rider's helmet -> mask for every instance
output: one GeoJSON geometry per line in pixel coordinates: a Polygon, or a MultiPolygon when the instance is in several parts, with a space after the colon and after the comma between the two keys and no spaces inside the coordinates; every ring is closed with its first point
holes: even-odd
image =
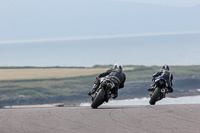
{"type": "Polygon", "coordinates": [[[164,70],[168,70],[169,72],[169,66],[167,65],[165,65],[161,68],[164,70]]]}
{"type": "Polygon", "coordinates": [[[113,67],[113,69],[117,69],[117,68],[122,70],[123,68],[123,66],[119,63],[115,63],[113,67]]]}

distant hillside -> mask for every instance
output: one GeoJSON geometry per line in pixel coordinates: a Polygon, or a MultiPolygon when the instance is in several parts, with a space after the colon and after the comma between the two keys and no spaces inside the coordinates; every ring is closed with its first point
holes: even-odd
{"type": "MultiPolygon", "coordinates": [[[[47,77],[39,78],[21,79],[21,78],[1,80],[0,83],[0,102],[1,106],[8,105],[34,104],[38,104],[53,103],[62,102],[71,103],[81,101],[90,101],[90,97],[87,96],[87,93],[91,88],[97,74],[106,70],[112,66],[95,66],[92,68],[76,68],[76,70],[69,68],[57,68],[64,72],[64,71],[69,70],[73,70],[73,73],[84,72],[81,76],[73,76],[69,77],[66,73],[66,77],[61,77],[55,76],[55,71],[51,68],[39,69],[40,71],[47,70],[51,73],[47,77]],[[89,75],[82,70],[87,70],[87,72],[92,74],[89,75]]],[[[127,78],[124,89],[119,90],[119,95],[118,99],[123,99],[141,97],[149,97],[147,90],[151,83],[151,76],[158,71],[162,67],[158,66],[149,66],[151,67],[143,66],[130,65],[128,66],[124,66],[124,73],[126,74],[127,78]]],[[[174,75],[174,93],[167,95],[172,97],[190,95],[200,95],[200,66],[171,66],[170,70],[174,75]]],[[[22,76],[24,72],[28,69],[20,69],[22,76]]],[[[36,75],[31,75],[36,77],[40,74],[36,75]]],[[[7,68],[0,70],[8,70],[7,68]]],[[[30,71],[36,68],[31,68],[30,71]]],[[[13,70],[18,70],[18,68],[13,70]]]]}

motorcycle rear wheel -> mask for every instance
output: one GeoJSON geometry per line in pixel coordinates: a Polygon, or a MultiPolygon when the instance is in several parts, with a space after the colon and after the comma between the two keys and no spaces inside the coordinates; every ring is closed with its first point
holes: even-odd
{"type": "Polygon", "coordinates": [[[97,106],[99,106],[104,103],[104,101],[105,93],[106,93],[104,89],[100,89],[97,95],[93,101],[91,105],[91,107],[94,109],[99,107],[97,106]]]}
{"type": "Polygon", "coordinates": [[[160,97],[160,89],[158,88],[156,88],[153,94],[152,95],[152,96],[149,102],[151,106],[152,105],[155,105],[156,101],[158,101],[158,97],[160,97]]]}

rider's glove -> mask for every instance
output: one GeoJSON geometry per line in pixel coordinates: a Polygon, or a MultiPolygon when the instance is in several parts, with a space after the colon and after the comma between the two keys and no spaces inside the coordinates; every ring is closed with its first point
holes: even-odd
{"type": "Polygon", "coordinates": [[[96,76],[96,80],[97,79],[100,77],[96,76]]]}

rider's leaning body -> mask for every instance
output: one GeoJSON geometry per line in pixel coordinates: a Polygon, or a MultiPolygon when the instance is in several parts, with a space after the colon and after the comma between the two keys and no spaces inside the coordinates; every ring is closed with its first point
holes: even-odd
{"type": "Polygon", "coordinates": [[[92,89],[88,94],[89,95],[94,94],[98,87],[99,87],[100,83],[100,79],[106,77],[110,79],[114,82],[115,86],[116,87],[112,88],[111,92],[114,96],[112,97],[114,98],[118,97],[118,89],[119,89],[124,87],[125,79],[126,81],[126,76],[122,71],[123,66],[120,64],[116,63],[113,68],[110,69],[105,72],[101,73],[97,76],[92,89]]]}
{"type": "MultiPolygon", "coordinates": [[[[173,92],[173,87],[172,89],[173,84],[172,80],[173,82],[173,75],[169,70],[169,66],[168,65],[164,65],[161,70],[160,70],[152,76],[152,81],[155,82],[156,79],[159,78],[165,79],[166,82],[168,86],[167,89],[168,87],[168,92],[171,93],[173,92]]],[[[154,85],[154,83],[152,84],[154,85]]]]}

